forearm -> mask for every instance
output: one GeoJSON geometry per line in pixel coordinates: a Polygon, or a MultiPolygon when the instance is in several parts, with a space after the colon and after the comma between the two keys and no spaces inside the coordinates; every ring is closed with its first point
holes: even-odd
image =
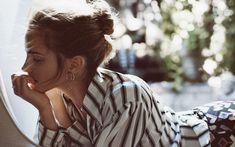
{"type": "Polygon", "coordinates": [[[58,130],[58,126],[55,120],[53,113],[52,107],[49,105],[48,104],[47,108],[42,109],[44,110],[39,110],[39,111],[41,122],[44,126],[45,127],[51,130],[57,131],[58,130]]]}

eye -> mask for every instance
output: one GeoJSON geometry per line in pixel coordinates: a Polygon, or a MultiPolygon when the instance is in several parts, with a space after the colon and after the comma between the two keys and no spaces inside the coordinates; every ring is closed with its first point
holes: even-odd
{"type": "Polygon", "coordinates": [[[43,58],[38,56],[34,56],[33,59],[34,62],[39,63],[43,62],[45,60],[43,58]]]}

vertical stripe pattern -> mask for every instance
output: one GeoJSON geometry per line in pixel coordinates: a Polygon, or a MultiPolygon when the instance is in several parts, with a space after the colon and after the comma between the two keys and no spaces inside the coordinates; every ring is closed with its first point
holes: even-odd
{"type": "Polygon", "coordinates": [[[71,119],[74,123],[68,128],[57,131],[53,131],[46,128],[39,122],[39,130],[38,135],[41,146],[55,146],[60,147],[65,146],[71,147],[69,146],[77,147],[81,146],[92,147],[169,147],[191,147],[210,146],[208,127],[204,120],[200,120],[191,110],[187,113],[176,113],[169,108],[161,105],[157,98],[153,96],[152,92],[147,84],[139,78],[131,75],[126,75],[105,69],[99,68],[88,88],[86,96],[84,97],[83,106],[86,116],[82,116],[80,110],[79,112],[69,99],[63,96],[65,105],[71,119]]]}

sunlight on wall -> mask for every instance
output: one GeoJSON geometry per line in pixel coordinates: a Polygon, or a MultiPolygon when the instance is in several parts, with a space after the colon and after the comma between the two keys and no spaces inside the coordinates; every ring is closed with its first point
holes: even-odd
{"type": "Polygon", "coordinates": [[[31,0],[11,0],[9,1],[1,1],[0,8],[0,39],[0,71],[2,72],[9,99],[16,117],[19,124],[18,124],[20,128],[28,137],[32,139],[35,131],[35,126],[38,114],[35,108],[20,98],[14,95],[10,78],[11,74],[21,70],[20,69],[25,59],[24,42],[24,36],[26,21],[31,4],[31,0]]]}

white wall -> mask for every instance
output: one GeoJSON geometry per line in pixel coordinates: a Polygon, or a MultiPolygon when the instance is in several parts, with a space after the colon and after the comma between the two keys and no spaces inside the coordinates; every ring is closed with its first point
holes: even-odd
{"type": "Polygon", "coordinates": [[[32,138],[34,134],[36,121],[38,114],[35,108],[20,98],[14,95],[11,86],[12,88],[10,77],[12,73],[19,71],[23,63],[25,58],[24,39],[24,35],[26,23],[26,18],[28,14],[29,10],[31,6],[31,0],[5,0],[0,2],[0,69],[2,73],[9,98],[11,104],[15,115],[18,121],[20,129],[29,137],[32,138]]]}

